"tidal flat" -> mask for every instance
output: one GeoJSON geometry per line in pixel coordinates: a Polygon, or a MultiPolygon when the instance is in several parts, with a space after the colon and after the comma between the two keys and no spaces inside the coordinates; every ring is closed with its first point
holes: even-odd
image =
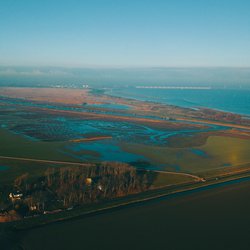
{"type": "MultiPolygon", "coordinates": [[[[8,156],[72,162],[85,162],[118,161],[128,163],[138,168],[178,172],[195,173],[223,168],[237,167],[250,162],[249,149],[249,130],[236,128],[242,124],[247,124],[247,120],[237,116],[224,114],[216,111],[215,115],[233,120],[218,124],[212,119],[210,125],[207,119],[212,115],[214,111],[195,110],[122,98],[107,96],[103,94],[95,95],[86,90],[60,89],[11,88],[0,88],[0,114],[1,156],[8,156]],[[190,122],[185,119],[202,114],[203,119],[198,122],[190,122]],[[206,124],[201,123],[205,118],[206,124]]],[[[21,173],[10,166],[9,172],[14,171],[21,173]]],[[[0,164],[4,166],[5,162],[1,160],[0,164]]],[[[27,170],[27,164],[23,169],[27,170]]]]}

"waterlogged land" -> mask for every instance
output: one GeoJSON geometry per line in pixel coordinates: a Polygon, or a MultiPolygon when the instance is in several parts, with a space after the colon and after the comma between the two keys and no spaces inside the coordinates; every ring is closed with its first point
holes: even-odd
{"type": "MultiPolygon", "coordinates": [[[[65,89],[7,88],[0,88],[0,114],[1,156],[46,160],[86,163],[90,162],[111,161],[126,162],[138,168],[179,172],[197,173],[216,169],[233,167],[250,163],[250,157],[248,153],[250,133],[249,121],[238,115],[203,109],[199,110],[185,109],[177,107],[107,96],[95,91],[98,95],[91,94],[88,90],[65,89]]],[[[18,170],[10,160],[2,158],[0,164],[9,167],[8,171],[2,171],[5,180],[9,173],[12,178],[26,170],[31,163],[21,162],[18,170]]]]}
{"type": "Polygon", "coordinates": [[[250,157],[249,153],[250,145],[250,140],[244,139],[221,136],[210,135],[206,140],[204,144],[200,146],[178,148],[165,146],[143,145],[123,143],[122,147],[128,152],[145,156],[157,165],[162,166],[162,170],[172,169],[172,171],[177,171],[197,173],[210,170],[221,168],[236,166],[241,166],[239,165],[250,163],[250,157]]]}
{"type": "Polygon", "coordinates": [[[0,130],[2,141],[0,146],[2,156],[7,156],[42,159],[82,162],[117,161],[129,163],[135,166],[149,169],[160,170],[190,172],[197,172],[217,168],[234,166],[250,162],[246,151],[249,149],[250,127],[248,127],[249,120],[244,119],[240,116],[211,110],[195,110],[119,98],[106,96],[101,93],[94,95],[86,90],[65,89],[7,88],[0,88],[0,130]]]}
{"type": "MultiPolygon", "coordinates": [[[[126,189],[117,188],[123,192],[123,196],[132,194],[136,195],[133,200],[141,200],[140,193],[161,188],[161,195],[167,194],[173,189],[180,191],[185,190],[187,184],[191,187],[196,187],[228,177],[237,178],[250,171],[250,123],[248,118],[239,115],[206,109],[191,109],[108,96],[98,91],[67,89],[0,88],[0,169],[1,193],[5,200],[0,203],[1,207],[5,208],[8,203],[8,193],[16,189],[18,183],[23,196],[21,204],[31,209],[35,206],[36,214],[41,214],[47,207],[52,211],[63,211],[85,202],[82,192],[74,196],[74,189],[66,198],[73,202],[63,202],[65,197],[60,196],[63,192],[54,186],[49,186],[49,181],[45,177],[48,169],[54,169],[56,174],[52,177],[59,182],[64,183],[58,176],[64,176],[64,169],[68,169],[79,187],[88,179],[86,174],[80,173],[79,168],[94,168],[102,162],[127,164],[135,171],[150,170],[153,177],[146,189],[136,189],[129,178],[123,184],[126,189]],[[61,201],[52,204],[46,200],[53,192],[55,200],[61,201]],[[29,198],[33,199],[37,202],[30,202],[29,198]]],[[[66,216],[62,214],[55,218],[38,220],[35,225],[43,224],[55,220],[61,220],[65,217],[74,217],[86,212],[84,206],[78,211],[66,216]]],[[[88,195],[92,196],[95,192],[103,190],[105,185],[98,182],[102,175],[92,177],[96,180],[95,184],[88,195]]],[[[157,194],[152,191],[145,196],[153,197],[157,194]]],[[[33,217],[27,221],[29,229],[30,220],[35,221],[33,217]]],[[[103,196],[108,199],[116,197],[103,196]]],[[[93,201],[101,202],[102,198],[93,201]]],[[[97,197],[103,197],[100,192],[97,197]]],[[[86,210],[92,211],[92,206],[86,210]]],[[[116,205],[121,203],[117,200],[116,205]]],[[[31,216],[28,211],[26,215],[31,216]]]]}

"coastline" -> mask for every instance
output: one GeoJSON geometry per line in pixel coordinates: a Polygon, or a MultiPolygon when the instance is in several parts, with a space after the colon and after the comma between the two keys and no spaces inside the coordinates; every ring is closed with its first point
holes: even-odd
{"type": "MultiPolygon", "coordinates": [[[[134,100],[136,101],[149,102],[162,105],[175,106],[175,107],[193,109],[201,109],[205,108],[213,110],[220,112],[224,112],[228,113],[237,114],[243,116],[250,117],[250,115],[249,110],[247,113],[243,112],[238,112],[226,109],[224,109],[220,107],[215,107],[204,105],[195,104],[190,106],[191,105],[180,105],[174,101],[160,101],[160,99],[156,100],[149,100],[149,98],[137,96],[129,97],[127,92],[119,94],[119,90],[116,94],[113,89],[109,90],[111,89],[104,91],[104,94],[111,97],[121,98],[134,100]]],[[[157,90],[162,91],[167,90],[172,91],[180,91],[180,93],[184,91],[195,90],[199,90],[204,92],[208,90],[208,91],[215,90],[215,91],[219,90],[224,91],[222,90],[231,91],[234,89],[225,89],[205,88],[191,88],[173,87],[175,88],[161,86],[160,88],[156,88],[142,87],[138,88],[136,87],[133,88],[136,90],[142,90],[144,89],[148,91],[153,90],[157,90]]],[[[250,92],[249,88],[245,90],[249,92],[250,94],[250,92]]],[[[187,102],[192,103],[192,100],[187,102]]],[[[131,89],[134,87],[129,87],[131,89]]],[[[238,90],[240,89],[235,89],[238,90]]]]}

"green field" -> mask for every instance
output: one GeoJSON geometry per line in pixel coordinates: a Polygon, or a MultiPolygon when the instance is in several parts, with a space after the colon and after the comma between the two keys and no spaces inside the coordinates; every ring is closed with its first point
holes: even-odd
{"type": "Polygon", "coordinates": [[[250,140],[235,138],[219,136],[210,136],[207,140],[205,144],[202,146],[190,148],[179,148],[154,146],[123,143],[122,146],[123,150],[133,153],[145,156],[148,160],[154,164],[161,165],[163,170],[187,172],[193,173],[234,166],[250,163],[250,156],[249,152],[250,146],[250,140]]]}
{"type": "MultiPolygon", "coordinates": [[[[127,143],[123,142],[120,145],[123,150],[127,152],[144,156],[149,161],[152,166],[160,166],[161,170],[194,173],[199,173],[222,168],[228,168],[250,163],[250,156],[249,152],[250,146],[250,140],[219,136],[209,136],[204,145],[197,147],[174,147],[127,143]]],[[[79,162],[81,161],[70,156],[65,148],[66,145],[69,145],[69,142],[55,142],[33,141],[4,129],[0,129],[0,136],[1,140],[0,149],[0,156],[6,156],[61,161],[79,162]]],[[[47,168],[51,166],[51,164],[24,162],[16,161],[12,160],[0,159],[0,166],[6,166],[10,169],[1,171],[0,181],[7,182],[24,173],[28,172],[32,175],[41,174],[47,168]]],[[[85,150],[75,153],[80,156],[83,154],[93,154],[93,151],[89,152],[85,150]]],[[[198,141],[200,137],[196,137],[198,141]]]]}
{"type": "Polygon", "coordinates": [[[158,188],[163,187],[167,185],[176,185],[188,182],[190,182],[194,181],[194,178],[191,176],[184,175],[180,174],[170,173],[157,173],[157,174],[154,180],[153,185],[154,188],[158,188]]]}
{"type": "MultiPolygon", "coordinates": [[[[68,142],[52,142],[32,141],[25,138],[19,135],[10,132],[4,129],[0,129],[0,136],[1,140],[0,149],[0,155],[5,156],[27,158],[47,160],[77,162],[79,161],[75,159],[62,153],[61,152],[67,143],[68,142]]],[[[0,166],[6,166],[9,168],[5,170],[1,170],[0,179],[1,184],[12,183],[15,178],[25,173],[29,173],[29,175],[34,177],[43,174],[48,167],[61,167],[62,165],[58,164],[23,161],[7,159],[0,159],[0,166]]],[[[191,177],[172,174],[162,174],[158,173],[153,185],[154,188],[158,187],[186,182],[191,181],[194,179],[191,177]]],[[[89,152],[77,152],[80,154],[89,152]]]]}
{"type": "MultiPolygon", "coordinates": [[[[71,157],[63,154],[58,150],[63,149],[64,144],[65,143],[32,141],[24,138],[22,136],[14,134],[4,129],[0,129],[0,136],[1,140],[0,147],[0,155],[5,156],[27,158],[49,160],[73,161],[75,160],[71,157]]],[[[27,162],[14,160],[4,159],[0,159],[0,166],[6,166],[9,168],[6,170],[2,170],[0,173],[0,180],[1,184],[13,181],[16,177],[28,172],[31,175],[38,175],[44,172],[46,168],[51,166],[54,164],[50,164],[31,162],[27,162]]]]}
{"type": "Polygon", "coordinates": [[[55,160],[72,160],[72,158],[60,153],[60,149],[62,150],[65,145],[65,142],[53,142],[35,141],[29,140],[22,136],[17,134],[12,133],[9,131],[4,129],[0,129],[0,136],[1,140],[0,147],[0,155],[5,156],[17,157],[32,158],[38,159],[55,160]]]}

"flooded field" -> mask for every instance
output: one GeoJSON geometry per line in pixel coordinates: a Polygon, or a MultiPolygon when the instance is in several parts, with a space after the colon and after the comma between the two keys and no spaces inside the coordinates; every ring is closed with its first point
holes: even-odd
{"type": "MultiPolygon", "coordinates": [[[[1,155],[8,156],[79,162],[89,162],[116,161],[128,163],[139,168],[195,173],[225,167],[236,166],[250,162],[249,150],[250,146],[249,140],[242,138],[230,138],[217,133],[229,131],[230,127],[213,124],[201,124],[190,122],[171,120],[153,116],[151,111],[143,110],[150,104],[143,104],[140,112],[135,111],[134,102],[131,106],[122,99],[118,99],[116,104],[112,98],[107,102],[107,97],[94,98],[87,95],[86,90],[82,94],[82,103],[80,94],[70,91],[71,95],[76,95],[77,101],[70,102],[70,97],[64,103],[53,95],[49,97],[30,89],[30,96],[20,89],[22,98],[17,98],[12,89],[8,89],[12,96],[5,96],[0,98],[0,111],[1,155]],[[91,101],[83,104],[84,98],[91,101]]],[[[67,90],[63,90],[62,97],[66,94],[67,90]]]]}
{"type": "Polygon", "coordinates": [[[234,166],[238,166],[242,164],[250,163],[249,147],[250,149],[250,141],[242,139],[237,138],[233,138],[221,136],[210,136],[204,145],[198,147],[178,148],[170,148],[166,146],[157,146],[147,145],[129,144],[125,143],[121,146],[125,149],[124,150],[132,153],[143,155],[160,166],[162,170],[166,170],[190,172],[194,173],[220,168],[234,166]]]}
{"type": "Polygon", "coordinates": [[[9,169],[9,167],[7,166],[1,166],[0,164],[0,171],[4,171],[9,169]]]}
{"type": "MultiPolygon", "coordinates": [[[[172,169],[174,165],[176,166],[174,170],[179,171],[182,169],[177,164],[173,164],[167,161],[154,160],[147,152],[147,148],[154,147],[155,152],[163,150],[168,145],[168,138],[177,135],[191,135],[195,133],[212,131],[217,130],[213,127],[200,129],[189,128],[183,129],[160,129],[144,125],[119,121],[107,121],[84,119],[54,115],[43,113],[29,112],[25,109],[21,110],[11,110],[7,113],[1,112],[0,119],[2,133],[8,134],[13,140],[15,136],[19,143],[24,143],[27,151],[23,152],[19,150],[13,152],[13,148],[10,148],[11,152],[6,149],[5,145],[3,145],[2,153],[5,152],[9,155],[21,156],[25,157],[34,155],[35,148],[39,148],[45,146],[53,149],[54,154],[57,160],[62,156],[63,159],[86,161],[118,161],[130,163],[147,162],[148,167],[156,169],[162,169],[163,165],[172,169]],[[29,152],[27,145],[33,149],[29,152]],[[95,138],[92,142],[91,138],[95,138]],[[105,138],[100,140],[97,138],[105,138]]],[[[192,149],[187,151],[191,155],[197,156],[197,153],[204,152],[192,149]]],[[[46,148],[39,157],[46,158],[46,148]]],[[[177,150],[180,155],[181,150],[177,150]]]]}

